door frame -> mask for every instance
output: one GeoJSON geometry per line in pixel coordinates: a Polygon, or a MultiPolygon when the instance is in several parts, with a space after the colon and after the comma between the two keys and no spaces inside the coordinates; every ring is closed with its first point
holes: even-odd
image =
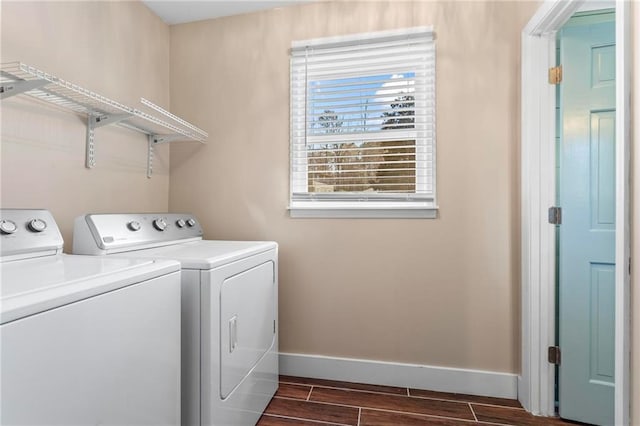
{"type": "MultiPolygon", "coordinates": [[[[521,83],[521,342],[521,374],[518,378],[518,398],[525,409],[537,415],[550,416],[555,415],[554,366],[547,361],[547,347],[555,345],[555,228],[547,222],[547,209],[555,204],[556,197],[555,120],[556,95],[554,86],[547,82],[548,69],[556,65],[556,33],[572,15],[584,6],[584,0],[545,0],[522,32],[521,83]]],[[[616,0],[608,5],[615,6],[616,20],[616,210],[615,325],[615,375],[614,408],[616,425],[629,425],[629,374],[630,324],[629,305],[630,269],[629,174],[630,142],[631,44],[630,3],[623,0],[616,0]]],[[[606,8],[606,2],[597,7],[606,8]]]]}

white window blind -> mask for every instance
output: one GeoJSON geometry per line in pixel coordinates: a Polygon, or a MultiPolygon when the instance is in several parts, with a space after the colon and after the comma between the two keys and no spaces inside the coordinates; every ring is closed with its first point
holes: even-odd
{"type": "Polygon", "coordinates": [[[431,28],[421,27],[399,31],[374,33],[293,43],[291,54],[291,208],[319,207],[356,208],[405,206],[435,209],[435,47],[431,28]]]}

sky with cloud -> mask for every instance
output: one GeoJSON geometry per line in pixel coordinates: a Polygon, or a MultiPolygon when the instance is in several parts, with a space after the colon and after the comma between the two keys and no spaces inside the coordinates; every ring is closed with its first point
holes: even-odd
{"type": "Polygon", "coordinates": [[[392,104],[402,95],[414,93],[415,76],[412,72],[404,74],[390,74],[361,77],[314,81],[310,82],[309,98],[308,100],[311,132],[315,134],[326,133],[329,127],[341,133],[348,132],[361,132],[380,131],[382,124],[386,118],[383,113],[393,111],[392,104]]]}

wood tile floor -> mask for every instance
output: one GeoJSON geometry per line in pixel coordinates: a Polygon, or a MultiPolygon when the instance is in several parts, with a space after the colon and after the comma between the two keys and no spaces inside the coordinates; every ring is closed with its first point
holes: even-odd
{"type": "Polygon", "coordinates": [[[422,390],[285,376],[280,376],[280,387],[258,422],[258,426],[283,426],[290,425],[313,426],[339,425],[360,426],[411,426],[415,425],[468,426],[472,424],[490,424],[526,426],[535,425],[576,425],[559,419],[534,417],[525,411],[516,400],[427,391],[422,390]]]}

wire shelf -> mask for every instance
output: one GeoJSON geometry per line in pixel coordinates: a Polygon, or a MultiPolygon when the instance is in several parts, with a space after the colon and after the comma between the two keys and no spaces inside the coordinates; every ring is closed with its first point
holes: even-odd
{"type": "Polygon", "coordinates": [[[125,105],[21,62],[0,63],[0,95],[2,99],[19,94],[23,94],[74,112],[87,115],[87,155],[86,166],[90,168],[95,166],[94,129],[107,124],[116,124],[148,135],[149,146],[148,155],[148,169],[147,176],[151,176],[152,168],[153,144],[182,140],[190,140],[204,143],[208,136],[207,132],[174,115],[148,100],[141,98],[141,103],[153,112],[148,112],[125,105]]]}
{"type": "Polygon", "coordinates": [[[0,64],[0,82],[3,86],[9,83],[14,83],[38,80],[46,82],[43,86],[24,92],[26,94],[33,97],[79,113],[96,116],[118,114],[128,114],[132,117],[119,122],[149,135],[157,135],[169,133],[182,135],[189,140],[204,142],[208,136],[206,132],[166,111],[145,99],[142,103],[177,123],[174,124],[139,109],[130,107],[72,83],[20,62],[12,62],[0,64]]]}

